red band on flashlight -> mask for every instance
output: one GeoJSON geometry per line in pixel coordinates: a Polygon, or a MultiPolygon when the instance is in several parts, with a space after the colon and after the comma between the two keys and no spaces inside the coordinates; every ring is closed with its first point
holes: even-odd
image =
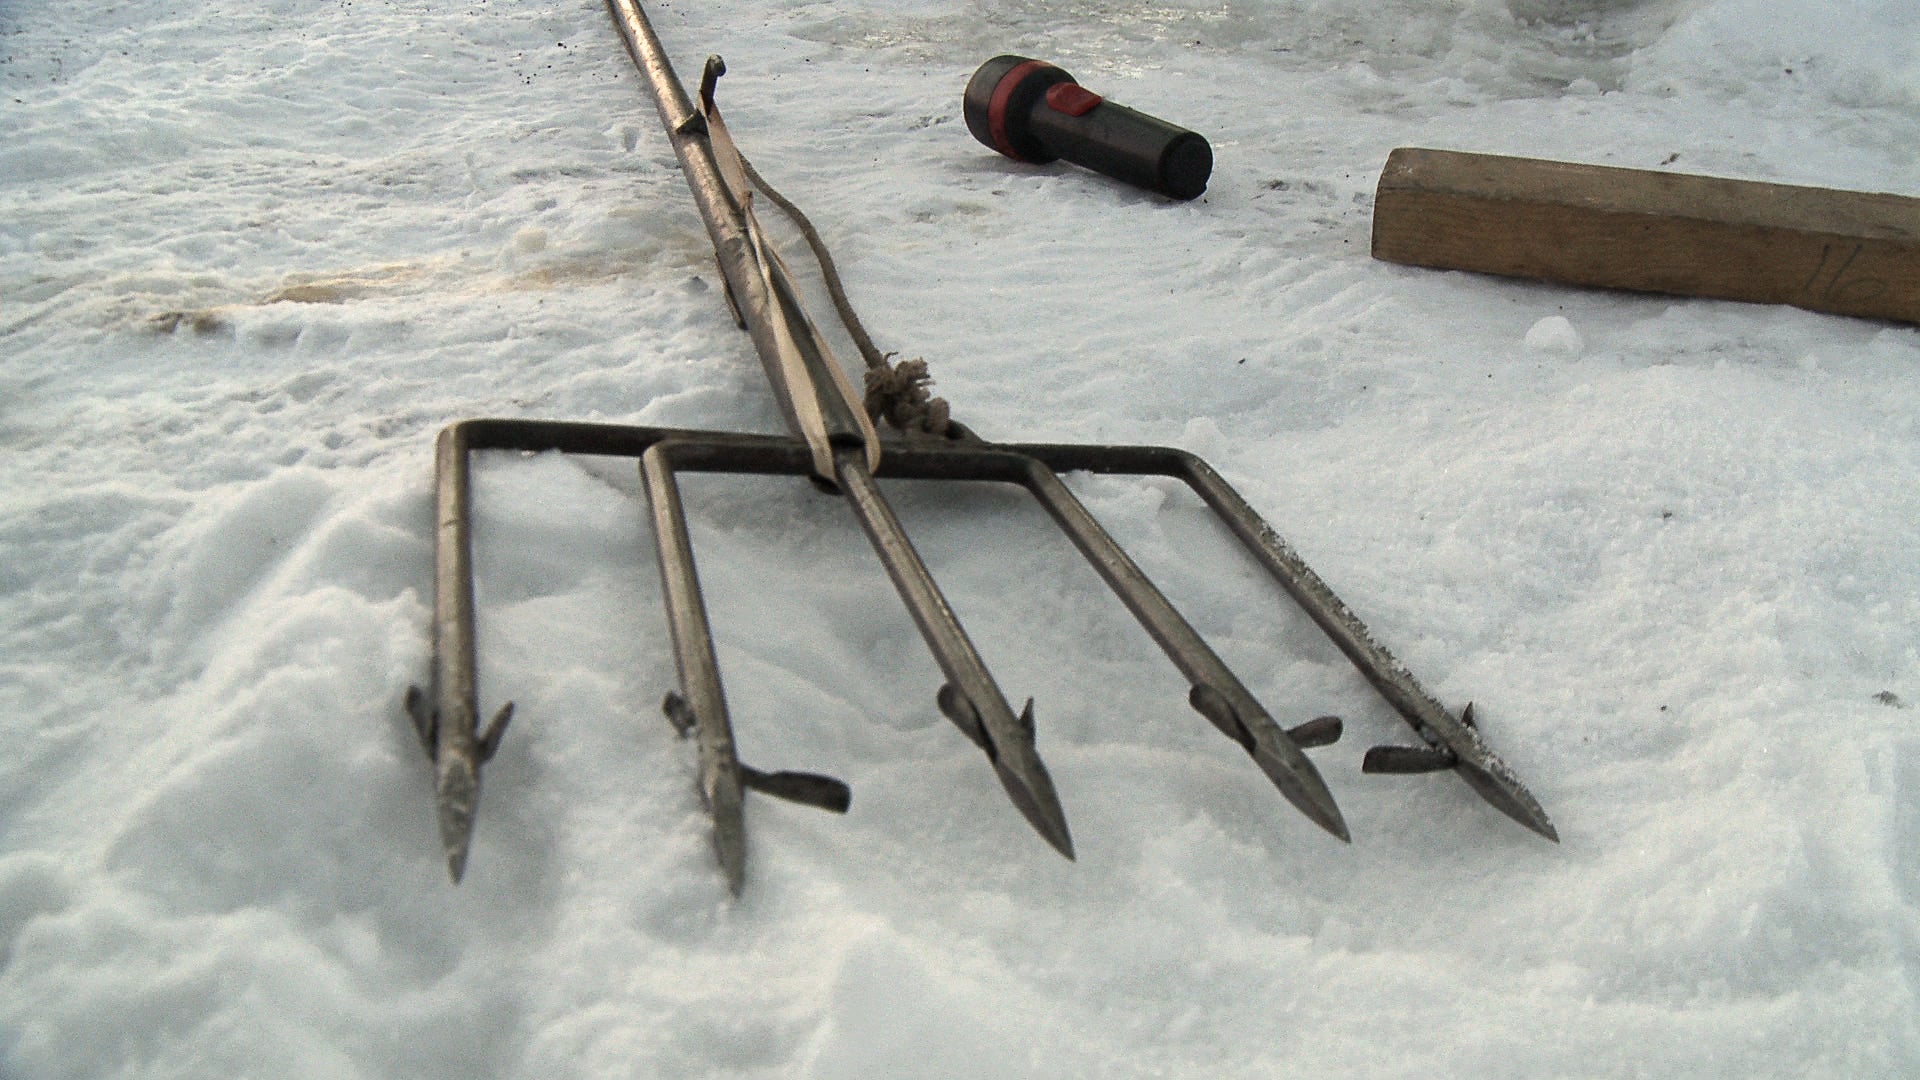
{"type": "Polygon", "coordinates": [[[1054,67],[1042,61],[1028,60],[1012,69],[997,83],[988,108],[988,129],[996,149],[1008,157],[1018,160],[1028,160],[1027,156],[1017,151],[1013,146],[1007,127],[1007,108],[1014,91],[1028,75],[1037,70],[1054,67]]]}

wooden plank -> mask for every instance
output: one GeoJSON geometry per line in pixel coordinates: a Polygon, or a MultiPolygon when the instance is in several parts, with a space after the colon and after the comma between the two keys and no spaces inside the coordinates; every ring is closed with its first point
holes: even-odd
{"type": "Polygon", "coordinates": [[[1374,209],[1372,252],[1378,259],[1417,266],[1468,270],[1581,285],[1780,304],[1843,314],[1920,323],[1920,198],[1440,150],[1402,148],[1392,151],[1380,178],[1374,209]]]}

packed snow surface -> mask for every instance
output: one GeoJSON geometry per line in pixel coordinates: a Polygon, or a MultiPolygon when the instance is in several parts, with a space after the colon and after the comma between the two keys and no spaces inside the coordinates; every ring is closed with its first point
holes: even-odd
{"type": "Polygon", "coordinates": [[[428,672],[434,433],[465,416],[526,416],[771,432],[782,427],[655,114],[601,4],[394,0],[0,1],[0,1074],[8,1078],[802,1077],[1903,1077],[1920,1063],[1920,331],[1765,306],[1590,291],[1381,264],[1368,258],[1371,191],[1389,149],[1412,144],[1920,196],[1920,15],[1908,0],[1041,0],[653,1],[650,12],[684,77],[720,52],[730,126],[761,170],[819,222],[881,347],[926,358],[958,417],[991,439],[1179,444],[1218,466],[1437,697],[1464,707],[1554,818],[1557,846],[1499,816],[1453,776],[1365,777],[1362,751],[1412,733],[1181,488],[1158,480],[1074,477],[1075,488],[1283,723],[1341,714],[1346,740],[1313,753],[1353,828],[1350,847],[1316,829],[1185,702],[1187,686],[1036,507],[1015,489],[916,483],[888,491],[1011,699],[1035,698],[1039,742],[1073,826],[1079,861],[1060,859],[1010,807],[982,756],[933,706],[939,676],[843,504],[791,479],[689,478],[686,495],[743,758],[847,779],[847,817],[754,797],[746,893],[726,896],[693,780],[694,756],[658,713],[675,678],[638,478],[629,460],[488,454],[476,462],[481,707],[519,706],[487,781],[466,882],[450,885],[434,826],[430,772],[401,700],[428,672]],[[1055,60],[1099,93],[1206,133],[1218,163],[1204,199],[1174,204],[1065,165],[1015,165],[972,141],[958,113],[973,67],[1003,51],[1055,60]]]}

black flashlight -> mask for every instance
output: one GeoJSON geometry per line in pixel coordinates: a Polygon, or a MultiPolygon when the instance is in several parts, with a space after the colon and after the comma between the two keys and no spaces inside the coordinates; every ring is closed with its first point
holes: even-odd
{"type": "Polygon", "coordinates": [[[968,129],[981,143],[1013,159],[1042,164],[1061,158],[1114,178],[1179,200],[1193,199],[1204,191],[1212,168],[1211,145],[1199,134],[1103,99],[1079,85],[1071,75],[1051,63],[1013,55],[1001,55],[988,61],[973,75],[965,91],[963,110],[968,129]]]}

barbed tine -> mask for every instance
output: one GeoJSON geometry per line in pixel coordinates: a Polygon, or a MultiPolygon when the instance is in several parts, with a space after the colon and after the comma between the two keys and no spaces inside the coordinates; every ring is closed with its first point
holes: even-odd
{"type": "Polygon", "coordinates": [[[713,821],[713,845],[730,893],[739,896],[744,884],[747,849],[740,764],[682,503],[670,460],[671,442],[651,446],[640,459],[640,472],[651,511],[659,565],[680,690],[667,696],[663,708],[680,735],[695,739],[699,758],[698,790],[713,821]]]}
{"type": "MultiPolygon", "coordinates": [[[[989,481],[1019,484],[1035,498],[1190,683],[1189,704],[1242,747],[1287,799],[1318,825],[1342,840],[1351,840],[1344,819],[1318,770],[1301,751],[1301,743],[1277,723],[1175,607],[1044,461],[1009,444],[996,444],[975,439],[952,441],[909,439],[889,442],[882,457],[882,477],[951,481],[989,481]]],[[[1312,730],[1316,745],[1325,745],[1337,739],[1337,720],[1322,716],[1312,730]]]]}
{"type": "Polygon", "coordinates": [[[464,875],[477,815],[483,767],[497,751],[513,713],[513,702],[502,704],[483,729],[479,725],[476,622],[472,560],[472,452],[488,449],[636,455],[674,431],[660,428],[516,419],[474,418],[446,426],[436,440],[434,613],[432,618],[429,685],[408,687],[404,703],[434,770],[436,818],[450,877],[457,884],[464,875]]]}
{"type": "Polygon", "coordinates": [[[1246,751],[1287,800],[1311,820],[1344,842],[1352,838],[1340,811],[1317,768],[1126,552],[1086,509],[1054,471],[1038,460],[1021,454],[1028,462],[1025,485],[1191,683],[1190,705],[1246,751]]]}
{"type": "Polygon", "coordinates": [[[1477,726],[1453,715],[1372,634],[1365,625],[1300,556],[1206,461],[1187,451],[1167,447],[1058,444],[1001,444],[1004,450],[1029,455],[1059,470],[1132,475],[1161,475],[1180,480],[1198,495],[1238,540],[1431,748],[1450,759],[1449,766],[1482,798],[1515,821],[1546,838],[1558,842],[1558,833],[1542,807],[1513,771],[1486,743],[1477,726]]]}
{"type": "Polygon", "coordinates": [[[948,681],[938,698],[943,712],[986,752],[1006,792],[1035,829],[1067,859],[1075,858],[1071,836],[1052,781],[1036,750],[1032,701],[1016,716],[886,501],[881,496],[858,449],[843,449],[835,454],[836,480],[948,681]]]}

